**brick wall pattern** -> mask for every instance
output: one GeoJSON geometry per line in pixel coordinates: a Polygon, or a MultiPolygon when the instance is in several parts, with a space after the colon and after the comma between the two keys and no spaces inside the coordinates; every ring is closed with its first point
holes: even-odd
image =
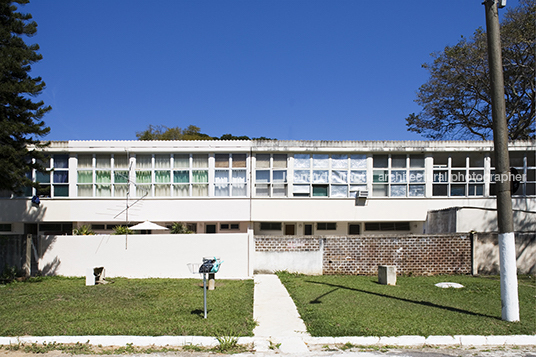
{"type": "Polygon", "coordinates": [[[323,250],[323,274],[374,275],[378,274],[378,265],[395,265],[398,274],[425,275],[452,274],[471,274],[472,248],[471,237],[467,234],[451,234],[441,235],[385,235],[363,236],[345,236],[300,238],[287,236],[279,237],[255,237],[255,250],[261,252],[310,251],[323,250]]]}

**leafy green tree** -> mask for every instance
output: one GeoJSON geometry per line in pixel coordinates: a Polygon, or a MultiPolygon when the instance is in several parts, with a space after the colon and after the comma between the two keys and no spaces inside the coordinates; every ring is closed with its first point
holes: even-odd
{"type": "Polygon", "coordinates": [[[231,134],[224,134],[218,139],[221,140],[249,140],[251,139],[247,136],[235,136],[231,134]]]}
{"type": "Polygon", "coordinates": [[[42,118],[52,107],[45,106],[43,101],[33,102],[33,97],[38,96],[44,88],[45,84],[40,77],[30,77],[31,65],[42,59],[42,55],[37,53],[39,46],[35,44],[28,46],[21,36],[31,36],[36,33],[37,25],[30,14],[18,13],[16,4],[27,4],[30,0],[18,0],[12,1],[0,0],[0,189],[18,193],[26,186],[38,186],[26,175],[34,169],[44,171],[45,167],[41,163],[45,158],[41,150],[46,145],[38,139],[49,133],[50,128],[46,126],[42,118]]]}
{"type": "MultiPolygon", "coordinates": [[[[457,45],[445,47],[443,52],[432,54],[434,62],[422,65],[431,73],[428,81],[419,88],[416,101],[423,109],[419,114],[412,113],[406,120],[407,129],[432,139],[480,139],[487,140],[492,138],[491,98],[486,33],[478,28],[471,39],[463,38],[457,45]]],[[[536,0],[521,0],[518,7],[508,9],[501,24],[501,39],[505,88],[506,115],[508,123],[510,140],[535,138],[535,91],[536,83],[535,64],[536,0]]]]}
{"type": "MultiPolygon", "coordinates": [[[[136,133],[137,140],[252,140],[247,136],[235,136],[231,134],[225,134],[220,137],[212,137],[207,134],[201,133],[201,129],[197,126],[191,125],[184,129],[177,127],[170,128],[160,125],[155,126],[150,124],[147,129],[141,132],[136,133]]],[[[253,138],[253,140],[275,140],[264,137],[260,137],[258,138],[253,138]]]]}
{"type": "Polygon", "coordinates": [[[159,125],[155,126],[149,125],[145,131],[139,132],[136,133],[136,137],[140,140],[213,140],[214,138],[200,132],[200,128],[190,125],[185,129],[178,127],[169,128],[165,126],[159,125]]]}

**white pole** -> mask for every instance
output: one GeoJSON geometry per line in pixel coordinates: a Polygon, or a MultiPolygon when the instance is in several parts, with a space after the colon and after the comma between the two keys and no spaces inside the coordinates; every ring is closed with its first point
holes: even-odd
{"type": "Polygon", "coordinates": [[[520,320],[519,311],[517,272],[516,261],[515,238],[515,234],[511,232],[509,233],[499,233],[499,240],[500,266],[501,286],[502,308],[502,320],[511,322],[520,320]]]}

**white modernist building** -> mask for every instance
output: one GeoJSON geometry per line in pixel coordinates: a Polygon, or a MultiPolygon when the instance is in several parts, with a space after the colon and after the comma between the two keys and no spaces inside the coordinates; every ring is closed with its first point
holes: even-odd
{"type": "MultiPolygon", "coordinates": [[[[73,228],[89,224],[96,233],[109,233],[118,225],[131,225],[148,220],[167,227],[176,222],[184,222],[196,233],[234,233],[251,231],[256,235],[336,235],[375,234],[389,232],[407,233],[496,231],[496,210],[494,165],[493,142],[484,141],[252,141],[72,141],[52,142],[46,151],[49,155],[49,173],[32,173],[32,178],[40,183],[40,190],[28,189],[22,197],[4,193],[0,199],[0,234],[70,234],[73,228]],[[38,197],[40,203],[32,202],[32,197],[38,197]]],[[[510,162],[514,181],[512,199],[516,231],[534,231],[536,226],[536,146],[534,141],[510,142],[510,162]]]]}

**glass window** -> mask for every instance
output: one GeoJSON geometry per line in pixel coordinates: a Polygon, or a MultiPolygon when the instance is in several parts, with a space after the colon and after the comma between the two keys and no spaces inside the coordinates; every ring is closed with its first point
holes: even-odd
{"type": "Polygon", "coordinates": [[[228,168],[229,166],[229,155],[227,154],[215,154],[215,167],[220,168],[228,168]]]}
{"type": "Polygon", "coordinates": [[[387,197],[388,195],[388,193],[389,185],[381,184],[376,184],[378,185],[373,185],[373,196],[376,197],[387,197]]]}
{"type": "Polygon", "coordinates": [[[97,184],[96,187],[96,196],[99,197],[111,197],[111,185],[109,184],[97,184]]]}
{"type": "Polygon", "coordinates": [[[269,183],[270,181],[270,170],[256,170],[256,182],[265,183],[269,183]]]}
{"type": "Polygon", "coordinates": [[[367,168],[366,161],[366,155],[362,154],[358,154],[360,155],[351,155],[350,158],[350,168],[355,169],[365,169],[367,168]]]}
{"type": "Polygon", "coordinates": [[[411,185],[410,183],[409,188],[409,196],[412,197],[424,197],[425,193],[425,186],[423,185],[411,185]]]}
{"type": "Polygon", "coordinates": [[[310,181],[310,171],[306,170],[295,170],[294,173],[294,182],[297,183],[309,183],[310,181]]]}
{"type": "Polygon", "coordinates": [[[334,183],[347,183],[348,181],[348,172],[346,171],[332,171],[331,182],[334,183]]]}
{"type": "Polygon", "coordinates": [[[451,186],[451,190],[450,195],[453,196],[465,196],[465,190],[466,186],[463,184],[454,184],[452,185],[451,186]]]}
{"type": "Polygon", "coordinates": [[[313,185],[313,196],[320,196],[327,197],[328,195],[328,185],[313,185]]]}
{"type": "Polygon", "coordinates": [[[53,182],[56,183],[68,183],[68,171],[54,171],[53,174],[53,182]]]}
{"type": "Polygon", "coordinates": [[[160,171],[155,171],[155,183],[170,183],[171,180],[170,171],[164,170],[160,171]]]}
{"type": "Polygon", "coordinates": [[[68,168],[68,155],[55,155],[53,156],[54,162],[54,168],[68,168]]]}
{"type": "Polygon", "coordinates": [[[451,156],[451,167],[466,167],[466,154],[464,153],[453,153],[451,156]]]}
{"type": "Polygon", "coordinates": [[[389,171],[385,170],[374,170],[373,173],[373,183],[379,183],[388,182],[389,176],[389,171]]]}
{"type": "Polygon", "coordinates": [[[285,170],[276,170],[278,171],[273,171],[273,181],[279,183],[286,183],[287,181],[287,171],[285,170]]]}
{"type": "Polygon", "coordinates": [[[114,157],[114,168],[127,169],[129,168],[129,161],[127,155],[123,155],[115,154],[114,157]]]}
{"type": "Polygon", "coordinates": [[[404,170],[392,170],[391,173],[391,182],[394,183],[405,183],[407,182],[406,177],[406,171],[404,170]]]}
{"type": "Polygon", "coordinates": [[[136,168],[139,169],[148,169],[152,168],[152,159],[151,155],[136,155],[136,168]]]}
{"type": "Polygon", "coordinates": [[[476,153],[470,153],[469,156],[469,166],[472,167],[484,167],[484,153],[480,152],[476,153]]]}
{"type": "Polygon", "coordinates": [[[180,170],[182,171],[174,171],[173,174],[174,179],[173,182],[176,183],[189,183],[189,171],[185,170],[180,170]]]}
{"type": "Polygon", "coordinates": [[[68,197],[69,195],[69,186],[67,185],[62,185],[60,186],[54,186],[54,197],[68,197]]]}
{"type": "Polygon", "coordinates": [[[341,198],[344,197],[348,197],[348,186],[346,185],[332,185],[331,188],[331,197],[337,197],[341,198]]]}
{"type": "Polygon", "coordinates": [[[176,154],[175,153],[173,163],[174,161],[174,168],[189,168],[190,166],[190,156],[187,154],[176,154]]]}
{"type": "Polygon", "coordinates": [[[313,168],[329,168],[329,155],[323,154],[317,154],[313,155],[313,168]]]}
{"type": "Polygon", "coordinates": [[[310,166],[310,156],[306,154],[295,154],[294,157],[294,167],[297,168],[309,168],[310,166]]]}
{"type": "Polygon", "coordinates": [[[448,153],[434,153],[433,157],[434,167],[435,168],[441,168],[448,167],[448,163],[449,155],[448,153]]]}
{"type": "Polygon", "coordinates": [[[348,168],[348,156],[346,155],[335,154],[337,155],[332,155],[332,168],[335,169],[344,169],[348,168]]]}
{"type": "Polygon", "coordinates": [[[111,183],[111,171],[107,171],[100,170],[96,171],[96,183],[111,183]]]}
{"type": "Polygon", "coordinates": [[[232,167],[235,168],[245,168],[246,166],[246,154],[232,154],[232,167]]]}
{"type": "Polygon", "coordinates": [[[96,157],[96,167],[99,168],[111,168],[111,155],[109,154],[98,154],[94,157],[96,157]]]}
{"type": "Polygon", "coordinates": [[[208,171],[204,170],[193,170],[192,173],[192,181],[195,183],[204,183],[208,182],[208,171]]]}
{"type": "Polygon", "coordinates": [[[93,171],[89,171],[86,170],[82,171],[78,171],[78,183],[82,183],[91,184],[93,183],[93,171]]]}
{"type": "Polygon", "coordinates": [[[246,176],[247,178],[246,170],[233,170],[232,173],[232,196],[247,196],[246,183],[246,176]]]}
{"type": "Polygon", "coordinates": [[[270,154],[257,154],[256,157],[256,167],[259,168],[270,168],[270,154]]]}
{"type": "Polygon", "coordinates": [[[137,184],[144,183],[151,183],[151,171],[136,171],[136,182],[137,184]]]}
{"type": "Polygon", "coordinates": [[[117,183],[128,183],[129,181],[129,172],[127,171],[114,171],[114,182],[117,183]]]}
{"type": "Polygon", "coordinates": [[[410,182],[425,182],[425,174],[424,170],[411,170],[410,173],[410,182]]]}
{"type": "Polygon", "coordinates": [[[363,170],[361,171],[351,171],[350,174],[350,182],[353,183],[366,183],[367,181],[367,172],[363,170]]]}
{"type": "Polygon", "coordinates": [[[287,155],[285,154],[273,154],[273,167],[276,168],[287,168],[287,155]]]}
{"type": "Polygon", "coordinates": [[[193,154],[192,157],[192,162],[193,168],[208,168],[208,154],[193,154]]]}
{"type": "Polygon", "coordinates": [[[406,168],[406,155],[392,155],[391,158],[391,167],[394,168],[406,168]]]}
{"type": "Polygon", "coordinates": [[[93,158],[93,156],[89,154],[79,154],[78,157],[78,165],[77,163],[78,168],[92,168],[93,166],[92,162],[93,158]]]}
{"type": "Polygon", "coordinates": [[[425,166],[425,159],[424,155],[410,155],[410,167],[413,168],[424,168],[425,166]]]}
{"type": "Polygon", "coordinates": [[[313,173],[313,183],[329,183],[329,171],[327,170],[314,170],[313,173]]]}
{"type": "Polygon", "coordinates": [[[406,185],[391,185],[391,196],[394,197],[406,197],[406,193],[407,187],[406,185]]]}
{"type": "Polygon", "coordinates": [[[91,185],[78,185],[77,188],[78,189],[77,196],[82,197],[89,197],[93,196],[93,186],[91,185]]]}
{"type": "Polygon", "coordinates": [[[114,184],[114,197],[127,197],[128,191],[128,185],[122,184],[114,184]]]}
{"type": "Polygon", "coordinates": [[[40,183],[44,183],[49,184],[50,182],[50,172],[36,172],[36,181],[40,183]]]}
{"type": "Polygon", "coordinates": [[[170,155],[157,154],[156,156],[155,154],[155,168],[157,169],[161,169],[170,168],[170,155]]]}
{"type": "Polygon", "coordinates": [[[388,166],[388,155],[373,155],[373,167],[376,168],[387,168],[388,166]]]}

